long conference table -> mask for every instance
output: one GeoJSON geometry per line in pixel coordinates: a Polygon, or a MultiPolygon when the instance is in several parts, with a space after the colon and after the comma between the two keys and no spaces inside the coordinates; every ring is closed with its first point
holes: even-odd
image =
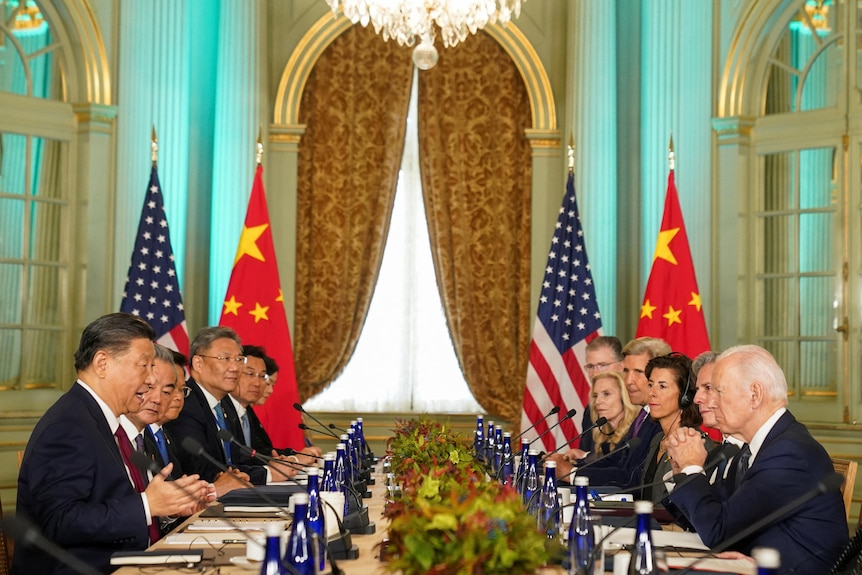
{"type": "MultiPolygon", "coordinates": [[[[216,531],[210,533],[207,541],[200,541],[201,531],[194,531],[192,525],[199,527],[201,522],[199,516],[194,516],[180,525],[167,536],[152,546],[149,550],[180,552],[187,550],[203,550],[203,561],[191,568],[177,565],[127,565],[114,572],[118,575],[190,574],[195,573],[226,575],[248,575],[259,572],[261,565],[244,561],[246,553],[246,544],[235,531],[224,535],[225,539],[232,542],[223,543],[216,531]],[[188,542],[181,545],[169,542],[186,537],[188,542]]],[[[375,575],[388,573],[386,566],[380,559],[381,545],[386,537],[388,522],[382,515],[385,503],[385,485],[381,475],[377,469],[374,474],[375,484],[368,487],[372,497],[364,499],[370,521],[376,525],[376,533],[367,535],[352,535],[352,543],[358,547],[359,555],[357,559],[337,561],[339,568],[347,575],[375,575]]],[[[732,561],[711,559],[700,568],[710,567],[712,573],[753,574],[757,571],[753,565],[739,560],[732,561]]],[[[541,568],[537,573],[541,575],[563,575],[567,572],[558,566],[541,568]]],[[[240,527],[244,523],[261,523],[260,514],[246,518],[231,519],[240,527]]],[[[660,546],[662,536],[672,534],[662,531],[654,533],[654,540],[660,546]]],[[[672,555],[668,552],[668,563],[672,555]]],[[[692,534],[680,534],[687,536],[691,538],[692,534]]]]}

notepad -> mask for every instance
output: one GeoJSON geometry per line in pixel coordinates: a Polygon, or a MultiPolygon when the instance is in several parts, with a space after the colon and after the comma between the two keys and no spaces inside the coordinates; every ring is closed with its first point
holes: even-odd
{"type": "Polygon", "coordinates": [[[110,560],[111,565],[181,564],[192,564],[202,562],[203,550],[183,550],[179,551],[165,550],[155,550],[153,551],[118,551],[113,553],[110,560]]]}

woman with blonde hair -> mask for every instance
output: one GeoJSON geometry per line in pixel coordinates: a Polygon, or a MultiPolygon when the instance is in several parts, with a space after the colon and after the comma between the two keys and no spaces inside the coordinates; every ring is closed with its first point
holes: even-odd
{"type": "Polygon", "coordinates": [[[581,441],[580,449],[585,452],[592,452],[596,457],[610,452],[624,439],[641,408],[631,402],[622,374],[615,371],[608,371],[595,374],[592,379],[590,410],[592,421],[596,421],[603,416],[608,422],[599,427],[594,428],[591,434],[584,436],[581,441]]]}

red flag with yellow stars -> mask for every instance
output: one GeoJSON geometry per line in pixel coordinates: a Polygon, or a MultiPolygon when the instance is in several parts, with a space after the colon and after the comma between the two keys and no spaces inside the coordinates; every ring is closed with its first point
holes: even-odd
{"type": "Polygon", "coordinates": [[[279,366],[277,385],[264,405],[253,408],[269,435],[275,447],[301,450],[304,446],[304,435],[298,427],[302,417],[292,406],[298,399],[293,353],[288,324],[284,306],[262,177],[263,167],[258,163],[244,225],[234,263],[219,325],[231,327],[238,333],[244,345],[257,345],[265,347],[267,355],[275,359],[279,366]]]}
{"type": "Polygon", "coordinates": [[[674,172],[671,168],[668,178],[668,184],[663,216],[651,270],[641,310],[636,337],[647,336],[663,338],[675,351],[682,352],[692,358],[710,347],[696,276],[674,179],[674,172]]]}

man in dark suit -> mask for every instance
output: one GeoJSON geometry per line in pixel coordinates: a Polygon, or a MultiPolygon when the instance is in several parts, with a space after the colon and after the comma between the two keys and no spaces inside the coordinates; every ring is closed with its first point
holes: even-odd
{"type": "MultiPolygon", "coordinates": [[[[154,375],[158,384],[162,385],[166,393],[157,407],[155,421],[141,421],[146,424],[144,431],[145,448],[148,455],[161,467],[173,462],[172,477],[176,478],[182,475],[182,465],[177,452],[178,446],[174,445],[170,435],[163,429],[164,423],[176,419],[184,403],[185,393],[184,373],[182,367],[175,364],[174,359],[176,352],[156,344],[156,354],[154,366],[154,375]]],[[[129,419],[141,419],[139,415],[129,419]]]]}
{"type": "MultiPolygon", "coordinates": [[[[142,397],[153,383],[154,332],[145,322],[130,314],[114,313],[97,319],[84,329],[75,358],[78,380],[40,419],[29,440],[19,474],[17,512],[30,518],[45,536],[85,562],[104,572],[110,571],[109,560],[113,552],[123,550],[144,550],[149,544],[151,528],[157,516],[179,514],[190,515],[199,509],[205,497],[207,485],[196,476],[184,477],[168,483],[158,474],[143,490],[140,482],[141,472],[121,452],[120,440],[128,442],[119,425],[118,416],[141,409],[142,397]]],[[[39,550],[19,542],[13,558],[12,573],[16,575],[73,573],[70,569],[39,550]]]]}
{"type": "MultiPolygon", "coordinates": [[[[218,437],[219,428],[229,430],[221,400],[237,387],[241,371],[245,368],[248,359],[242,353],[239,337],[232,329],[220,326],[204,328],[198,332],[190,347],[190,365],[191,377],[186,384],[192,390],[178,418],[164,425],[175,441],[181,443],[187,437],[195,438],[210,456],[231,468],[246,474],[252,483],[259,485],[275,481],[283,481],[288,477],[278,468],[243,461],[238,449],[218,437]]],[[[184,470],[192,470],[208,481],[215,481],[221,470],[204,457],[184,452],[180,456],[184,470]]],[[[226,483],[224,490],[217,489],[219,495],[223,495],[229,487],[226,483]]],[[[235,487],[242,487],[237,481],[235,487]]]]}
{"type": "MultiPolygon", "coordinates": [[[[701,467],[705,455],[703,445],[696,430],[680,430],[668,440],[669,452],[685,474],[695,475],[692,479],[676,487],[669,498],[685,515],[705,543],[714,546],[736,534],[771,512],[813,490],[821,480],[834,472],[829,455],[786,408],[787,385],[783,372],[770,353],[761,347],[749,345],[731,348],[719,356],[712,373],[713,394],[708,403],[722,432],[742,439],[746,444],[740,453],[734,489],[726,489],[723,481],[711,486],[701,467]]],[[[734,546],[733,550],[749,555],[754,547],[770,547],[778,550],[781,557],[780,573],[800,575],[816,575],[827,573],[849,539],[843,500],[838,491],[818,494],[782,519],[760,530],[734,546]]]]}
{"type": "Polygon", "coordinates": [[[557,461],[557,478],[572,482],[574,474],[578,473],[588,477],[591,485],[629,488],[640,484],[643,473],[644,464],[653,436],[661,430],[660,425],[649,417],[648,400],[648,381],[645,374],[646,365],[653,358],[671,353],[670,346],[663,340],[658,338],[640,337],[627,343],[623,350],[623,374],[632,404],[644,406],[619,445],[623,445],[636,436],[641,441],[634,449],[626,449],[578,472],[574,464],[580,461],[589,462],[588,454],[582,450],[574,449],[562,456],[554,455],[549,458],[557,461]]]}
{"type": "MultiPolygon", "coordinates": [[[[271,439],[254,412],[252,406],[260,400],[264,393],[270,378],[266,368],[266,355],[263,346],[245,345],[242,352],[247,358],[247,363],[241,372],[236,389],[225,397],[221,402],[231,432],[238,440],[257,452],[287,462],[279,466],[283,472],[293,475],[300,470],[300,465],[312,465],[315,461],[303,454],[297,455],[291,450],[286,454],[274,448],[271,439]]],[[[240,462],[248,463],[248,458],[240,462]]]]}

